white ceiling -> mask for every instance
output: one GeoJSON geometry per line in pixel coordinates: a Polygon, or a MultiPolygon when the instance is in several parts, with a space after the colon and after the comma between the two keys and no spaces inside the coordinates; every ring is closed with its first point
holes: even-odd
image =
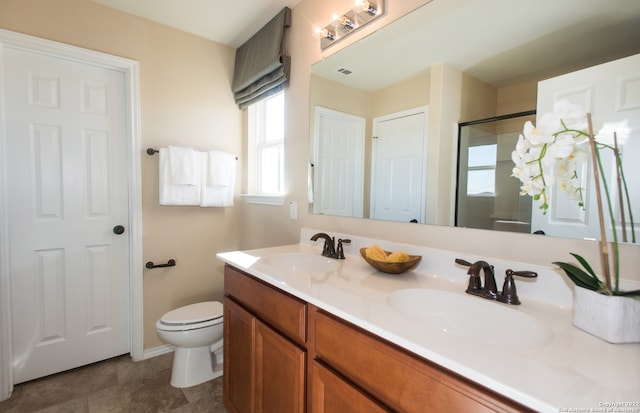
{"type": "Polygon", "coordinates": [[[286,6],[292,8],[302,0],[152,0],[91,0],[93,1],[132,14],[236,48],[245,42],[258,30],[286,6]]]}

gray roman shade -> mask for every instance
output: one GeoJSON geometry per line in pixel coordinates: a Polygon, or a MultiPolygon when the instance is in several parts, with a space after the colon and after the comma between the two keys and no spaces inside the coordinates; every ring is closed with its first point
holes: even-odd
{"type": "Polygon", "coordinates": [[[286,28],[290,27],[291,21],[291,10],[286,7],[268,23],[239,48],[236,52],[232,89],[237,104],[242,109],[258,101],[283,90],[288,83],[290,68],[290,57],[285,55],[285,38],[284,33],[286,28]]]}

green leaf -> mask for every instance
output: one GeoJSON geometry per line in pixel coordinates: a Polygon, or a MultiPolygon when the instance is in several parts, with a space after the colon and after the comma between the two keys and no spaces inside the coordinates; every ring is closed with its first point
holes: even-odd
{"type": "Polygon", "coordinates": [[[568,277],[577,285],[584,288],[594,291],[598,291],[600,288],[600,284],[599,280],[578,267],[572,264],[563,262],[553,262],[553,264],[557,265],[564,270],[568,277]]]}
{"type": "Polygon", "coordinates": [[[593,277],[594,278],[599,281],[599,280],[596,274],[592,268],[585,259],[577,254],[573,253],[569,253],[576,258],[579,262],[593,277]]]}

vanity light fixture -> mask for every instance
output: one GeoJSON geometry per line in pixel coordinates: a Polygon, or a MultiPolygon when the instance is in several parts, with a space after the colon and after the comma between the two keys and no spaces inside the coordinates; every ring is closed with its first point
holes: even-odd
{"type": "Polygon", "coordinates": [[[342,14],[338,14],[332,18],[332,21],[323,28],[315,30],[320,34],[320,46],[323,50],[337,41],[370,22],[384,13],[385,0],[376,0],[375,2],[356,0],[355,6],[350,10],[342,14]]]}

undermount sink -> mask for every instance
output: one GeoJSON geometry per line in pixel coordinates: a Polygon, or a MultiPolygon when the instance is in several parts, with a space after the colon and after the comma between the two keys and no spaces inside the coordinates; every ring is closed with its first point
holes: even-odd
{"type": "Polygon", "coordinates": [[[454,336],[485,344],[514,347],[538,347],[550,341],[553,333],[544,324],[534,317],[506,305],[476,297],[437,290],[423,289],[406,289],[391,293],[386,300],[391,308],[405,316],[424,325],[454,336]]]}
{"type": "Polygon", "coordinates": [[[334,259],[327,258],[323,256],[301,253],[288,253],[272,255],[261,258],[262,262],[270,266],[290,274],[312,274],[325,273],[337,270],[340,264],[334,259]]]}

